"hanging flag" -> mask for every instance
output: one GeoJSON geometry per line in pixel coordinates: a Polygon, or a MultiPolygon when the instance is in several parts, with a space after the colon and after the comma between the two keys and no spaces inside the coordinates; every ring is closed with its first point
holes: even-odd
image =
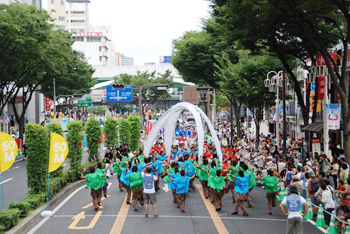
{"type": "Polygon", "coordinates": [[[48,171],[49,173],[54,171],[59,168],[66,158],[66,157],[68,153],[68,145],[65,139],[60,135],[55,133],[51,133],[50,147],[50,151],[49,166],[48,171]]]}
{"type": "Polygon", "coordinates": [[[148,136],[149,134],[150,133],[152,129],[152,125],[151,121],[148,120],[147,123],[146,132],[148,136]]]}
{"type": "Polygon", "coordinates": [[[17,144],[13,137],[6,133],[2,132],[0,132],[0,173],[4,172],[10,168],[14,162],[17,154],[18,148],[17,144]]]}
{"type": "Polygon", "coordinates": [[[273,119],[275,121],[277,121],[278,116],[279,118],[280,123],[282,120],[283,122],[283,107],[279,106],[277,106],[273,119]]]}
{"type": "Polygon", "coordinates": [[[334,104],[326,104],[326,114],[327,128],[330,130],[335,130],[340,129],[341,108],[341,104],[337,103],[332,103],[334,104]]]}

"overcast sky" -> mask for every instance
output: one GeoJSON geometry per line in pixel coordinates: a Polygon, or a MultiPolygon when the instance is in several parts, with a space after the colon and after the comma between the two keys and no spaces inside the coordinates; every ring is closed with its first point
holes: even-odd
{"type": "Polygon", "coordinates": [[[102,25],[108,25],[112,26],[112,38],[116,51],[135,59],[135,65],[142,65],[146,62],[159,62],[159,56],[164,56],[171,55],[172,45],[172,40],[181,37],[185,31],[196,30],[200,30],[202,18],[209,18],[209,3],[205,0],[91,0],[91,4],[89,4],[90,18],[90,22],[93,26],[102,25]]]}

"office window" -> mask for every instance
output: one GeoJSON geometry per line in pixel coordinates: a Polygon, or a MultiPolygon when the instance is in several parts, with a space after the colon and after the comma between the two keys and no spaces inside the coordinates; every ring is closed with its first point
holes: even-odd
{"type": "Polygon", "coordinates": [[[51,0],[51,4],[54,4],[54,0],[51,0]]]}
{"type": "Polygon", "coordinates": [[[87,42],[101,42],[101,37],[87,37],[87,42]]]}
{"type": "Polygon", "coordinates": [[[64,1],[62,0],[61,1],[61,5],[64,5],[64,1]]]}
{"type": "Polygon", "coordinates": [[[76,41],[82,41],[83,42],[84,41],[84,37],[76,37],[76,41]]]}
{"type": "Polygon", "coordinates": [[[60,21],[65,21],[65,17],[59,16],[58,19],[60,21]]]}

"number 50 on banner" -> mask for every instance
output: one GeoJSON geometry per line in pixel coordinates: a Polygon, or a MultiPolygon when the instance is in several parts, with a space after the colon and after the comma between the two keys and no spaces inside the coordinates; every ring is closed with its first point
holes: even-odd
{"type": "Polygon", "coordinates": [[[18,149],[17,144],[14,139],[10,135],[6,133],[0,132],[0,171],[1,173],[7,170],[11,167],[15,160],[17,153],[18,149]]]}
{"type": "Polygon", "coordinates": [[[60,135],[55,133],[51,133],[50,146],[50,151],[49,166],[48,171],[49,173],[54,171],[59,168],[66,158],[66,157],[68,153],[68,145],[65,139],[60,135]]]}

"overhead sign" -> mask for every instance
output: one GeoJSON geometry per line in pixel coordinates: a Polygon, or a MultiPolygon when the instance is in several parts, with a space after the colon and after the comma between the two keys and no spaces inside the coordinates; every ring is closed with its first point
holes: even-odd
{"type": "Polygon", "coordinates": [[[160,56],[160,63],[171,63],[171,57],[173,56],[160,56]]]}
{"type": "Polygon", "coordinates": [[[83,107],[88,107],[92,105],[92,98],[90,97],[86,97],[86,100],[78,100],[78,106],[83,107]]]}
{"type": "Polygon", "coordinates": [[[13,137],[12,138],[9,134],[2,132],[0,132],[0,173],[1,173],[7,170],[11,167],[15,160],[17,153],[18,147],[16,142],[13,137]]]}
{"type": "Polygon", "coordinates": [[[50,146],[50,151],[49,166],[48,171],[49,173],[54,171],[59,168],[66,158],[66,157],[68,153],[68,145],[65,139],[60,135],[55,133],[51,133],[50,146]]]}
{"type": "Polygon", "coordinates": [[[108,85],[107,87],[106,85],[106,102],[132,102],[133,100],[133,91],[132,86],[128,85],[124,86],[124,88],[122,89],[114,89],[112,85],[108,85]]]}

